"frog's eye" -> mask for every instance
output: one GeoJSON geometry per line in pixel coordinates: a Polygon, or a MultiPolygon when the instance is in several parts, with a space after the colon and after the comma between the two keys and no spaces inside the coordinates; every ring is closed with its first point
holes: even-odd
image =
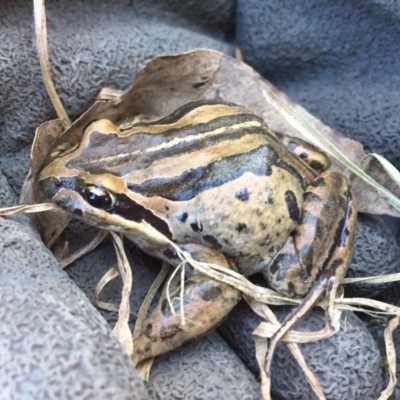
{"type": "Polygon", "coordinates": [[[107,190],[103,188],[95,186],[87,186],[84,191],[84,196],[87,202],[92,206],[96,208],[103,209],[108,209],[112,207],[115,203],[115,196],[107,190]]]}

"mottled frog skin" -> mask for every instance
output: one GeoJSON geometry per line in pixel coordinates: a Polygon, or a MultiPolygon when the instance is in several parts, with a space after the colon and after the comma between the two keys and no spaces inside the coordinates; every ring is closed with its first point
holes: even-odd
{"type": "MultiPolygon", "coordinates": [[[[271,131],[263,120],[242,107],[233,104],[213,101],[199,101],[187,104],[160,120],[120,128],[106,119],[94,121],[85,130],[80,145],[56,158],[41,173],[39,183],[47,197],[68,212],[99,228],[121,232],[147,253],[176,266],[181,262],[165,237],[200,261],[210,262],[234,269],[247,276],[259,272],[263,273],[272,288],[289,296],[305,296],[315,283],[319,281],[319,293],[327,289],[335,291],[337,284],[332,282],[345,274],[351,258],[356,222],[356,210],[349,183],[345,176],[335,171],[326,171],[330,161],[311,145],[296,139],[284,137],[271,131]]],[[[186,281],[184,299],[187,324],[181,327],[179,314],[173,316],[165,302],[158,307],[143,325],[141,332],[135,339],[137,361],[164,353],[216,326],[240,299],[240,293],[235,289],[198,273],[186,281]]]]}

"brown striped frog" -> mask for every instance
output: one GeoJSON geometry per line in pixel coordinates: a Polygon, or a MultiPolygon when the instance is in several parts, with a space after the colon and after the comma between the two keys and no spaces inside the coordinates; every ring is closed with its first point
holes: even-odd
{"type": "MultiPolygon", "coordinates": [[[[357,214],[348,179],[339,172],[328,170],[328,158],[311,145],[273,132],[262,119],[238,105],[215,101],[198,101],[184,105],[171,114],[156,121],[118,125],[104,119],[93,121],[85,130],[79,145],[61,154],[44,168],[40,175],[39,184],[48,198],[69,213],[96,227],[121,233],[145,252],[177,267],[181,262],[170,242],[174,243],[198,261],[213,263],[237,271],[246,276],[262,273],[272,288],[288,296],[306,297],[301,306],[305,310],[326,291],[333,297],[341,277],[345,274],[351,259],[357,214]]],[[[137,361],[165,353],[217,326],[242,297],[239,290],[195,272],[185,283],[184,306],[186,325],[181,325],[179,312],[174,316],[165,300],[145,321],[135,341],[135,357],[137,361]]]]}

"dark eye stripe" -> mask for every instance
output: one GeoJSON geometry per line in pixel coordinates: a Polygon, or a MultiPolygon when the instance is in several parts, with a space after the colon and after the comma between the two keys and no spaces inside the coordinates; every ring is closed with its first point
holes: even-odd
{"type": "Polygon", "coordinates": [[[117,200],[115,206],[110,210],[110,214],[115,214],[120,216],[127,220],[128,220],[140,223],[140,222],[145,221],[167,237],[171,239],[173,234],[170,232],[168,224],[162,219],[158,217],[149,210],[134,201],[124,194],[115,194],[117,200]]]}
{"type": "MultiPolygon", "coordinates": [[[[131,199],[123,193],[118,193],[104,189],[113,199],[113,204],[109,209],[103,210],[112,215],[118,215],[127,220],[139,223],[145,221],[169,238],[172,238],[172,233],[170,232],[168,224],[162,219],[158,217],[148,209],[131,199]]],[[[91,189],[85,183],[83,179],[76,177],[62,177],[58,178],[50,177],[41,180],[40,185],[48,197],[51,198],[57,193],[60,188],[63,188],[77,192],[84,198],[86,199],[85,192],[91,189]]],[[[97,223],[97,226],[103,226],[101,223],[97,223]]],[[[101,193],[102,188],[99,188],[99,193],[101,193]]],[[[107,228],[107,224],[103,225],[107,228]]]]}

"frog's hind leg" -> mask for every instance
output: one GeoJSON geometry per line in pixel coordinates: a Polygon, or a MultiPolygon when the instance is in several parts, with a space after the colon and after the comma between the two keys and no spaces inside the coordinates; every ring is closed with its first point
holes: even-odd
{"type": "Polygon", "coordinates": [[[306,289],[308,293],[301,303],[283,322],[280,328],[271,339],[265,365],[266,373],[269,374],[272,359],[276,346],[284,336],[318,301],[325,292],[328,296],[329,302],[326,312],[328,325],[331,329],[331,323],[333,316],[333,306],[337,289],[350,264],[357,221],[357,214],[354,200],[346,177],[334,171],[326,171],[315,180],[306,191],[303,208],[302,218],[294,234],[269,270],[269,277],[277,289],[288,294],[303,295],[306,289]],[[311,289],[307,289],[315,281],[311,289]]]}
{"type": "MultiPolygon", "coordinates": [[[[241,292],[229,285],[219,282],[200,273],[197,273],[185,281],[183,298],[183,310],[186,324],[182,325],[181,314],[180,287],[171,293],[175,314],[172,313],[167,299],[163,300],[142,324],[134,338],[134,353],[133,360],[135,364],[143,360],[163,354],[178,348],[186,342],[206,333],[221,323],[241,298],[241,292]]],[[[225,256],[214,250],[196,245],[186,245],[182,249],[188,252],[197,261],[216,264],[229,268],[235,269],[225,256]]]]}

